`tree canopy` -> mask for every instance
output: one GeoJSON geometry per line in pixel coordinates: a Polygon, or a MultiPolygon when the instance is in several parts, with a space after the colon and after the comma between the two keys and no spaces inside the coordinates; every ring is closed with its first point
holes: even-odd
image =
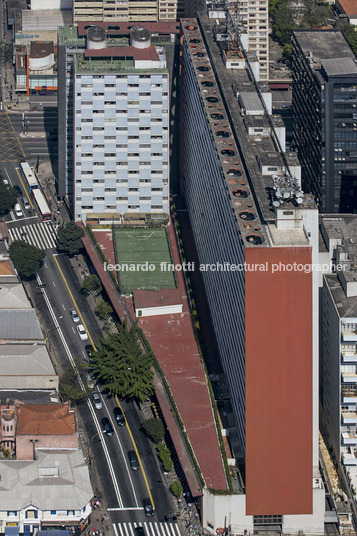
{"type": "Polygon", "coordinates": [[[327,7],[319,5],[313,0],[302,0],[298,3],[291,0],[269,0],[269,13],[272,18],[272,26],[273,30],[272,35],[274,39],[284,46],[290,43],[291,35],[293,31],[299,28],[307,28],[323,26],[331,15],[327,7]]]}
{"type": "Polygon", "coordinates": [[[20,276],[26,278],[31,278],[37,273],[42,265],[45,255],[44,251],[22,240],[17,240],[12,243],[9,248],[9,253],[11,260],[13,263],[20,276]]]}
{"type": "Polygon", "coordinates": [[[133,399],[137,399],[142,402],[148,397],[146,396],[153,394],[154,390],[152,381],[153,375],[151,368],[154,358],[152,353],[144,353],[140,345],[138,336],[139,331],[136,323],[128,329],[126,323],[118,326],[119,334],[110,334],[102,340],[98,350],[91,359],[91,365],[94,373],[103,387],[107,390],[110,395],[118,395],[124,398],[133,399]]]}
{"type": "Polygon", "coordinates": [[[102,299],[96,307],[95,311],[97,315],[101,320],[105,320],[112,314],[113,310],[113,309],[109,303],[102,299]]]}
{"type": "Polygon", "coordinates": [[[79,404],[83,402],[86,396],[86,392],[81,389],[78,380],[77,375],[74,369],[71,364],[66,366],[63,376],[62,374],[59,385],[59,390],[61,397],[63,401],[70,401],[74,404],[79,404]]]}
{"type": "Polygon", "coordinates": [[[161,442],[164,438],[165,434],[165,430],[163,422],[161,419],[152,418],[144,420],[142,424],[142,427],[148,435],[149,435],[153,442],[157,443],[161,442]]]}
{"type": "Polygon", "coordinates": [[[89,292],[93,291],[99,294],[102,290],[102,285],[100,280],[98,276],[94,274],[85,277],[82,284],[82,287],[85,291],[89,292]]]}
{"type": "Polygon", "coordinates": [[[15,189],[8,185],[4,184],[4,183],[0,176],[0,216],[1,216],[9,212],[10,208],[14,207],[17,201],[18,193],[15,189]]]}
{"type": "Polygon", "coordinates": [[[68,253],[70,255],[74,255],[78,253],[82,249],[83,245],[81,239],[84,235],[84,231],[74,222],[67,222],[63,229],[59,230],[58,235],[58,247],[59,251],[63,251],[68,253]]]}

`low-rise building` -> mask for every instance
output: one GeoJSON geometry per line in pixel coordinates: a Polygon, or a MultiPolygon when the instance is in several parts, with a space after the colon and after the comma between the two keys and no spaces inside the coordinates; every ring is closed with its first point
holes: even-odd
{"type": "Polygon", "coordinates": [[[339,14],[341,18],[346,17],[348,21],[348,23],[355,25],[357,25],[357,4],[356,0],[336,0],[335,4],[336,10],[339,14]]]}
{"type": "Polygon", "coordinates": [[[84,528],[91,511],[91,500],[93,496],[93,492],[86,463],[80,450],[70,451],[59,451],[52,450],[38,452],[36,460],[29,461],[11,460],[0,460],[0,474],[1,478],[0,495],[0,533],[4,533],[7,526],[16,527],[15,533],[34,534],[40,529],[51,528],[67,528],[74,531],[79,528],[84,528]]]}
{"type": "Polygon", "coordinates": [[[50,448],[54,448],[57,450],[77,450],[78,446],[77,423],[75,410],[71,408],[69,403],[55,403],[53,404],[44,404],[22,405],[18,407],[16,414],[17,419],[16,428],[16,458],[20,460],[31,460],[36,458],[36,452],[50,448]]]}

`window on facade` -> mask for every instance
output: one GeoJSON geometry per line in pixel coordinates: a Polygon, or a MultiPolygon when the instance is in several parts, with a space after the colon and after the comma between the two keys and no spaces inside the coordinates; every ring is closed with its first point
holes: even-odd
{"type": "Polygon", "coordinates": [[[7,511],[7,515],[8,517],[13,516],[17,516],[17,511],[7,511]]]}
{"type": "Polygon", "coordinates": [[[38,511],[36,510],[28,510],[25,512],[26,516],[25,514],[26,519],[37,519],[38,517],[38,511]]]}
{"type": "Polygon", "coordinates": [[[56,515],[56,510],[51,510],[50,514],[51,512],[51,515],[56,515]]]}

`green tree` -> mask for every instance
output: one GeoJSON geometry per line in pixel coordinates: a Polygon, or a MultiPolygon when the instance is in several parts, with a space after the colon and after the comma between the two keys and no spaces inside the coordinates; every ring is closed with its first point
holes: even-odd
{"type": "Polygon", "coordinates": [[[37,273],[42,265],[45,256],[45,252],[35,246],[31,245],[24,241],[20,240],[16,240],[9,246],[9,253],[11,260],[13,263],[20,276],[24,278],[31,278],[37,273]]]}
{"type": "Polygon", "coordinates": [[[75,255],[81,250],[83,246],[81,238],[84,236],[84,231],[74,222],[67,222],[63,229],[59,230],[58,235],[58,247],[59,251],[67,252],[70,255],[75,255]]]}
{"type": "Polygon", "coordinates": [[[148,435],[149,435],[153,442],[158,443],[160,443],[164,438],[165,434],[165,430],[164,425],[161,419],[152,418],[147,420],[146,420],[142,423],[142,427],[148,435]]]}
{"type": "Polygon", "coordinates": [[[95,311],[98,317],[103,320],[107,319],[112,313],[113,309],[109,303],[102,299],[96,307],[95,311]]]}
{"type": "Polygon", "coordinates": [[[18,194],[16,190],[10,186],[5,184],[1,178],[0,183],[0,216],[1,216],[9,212],[10,208],[14,207],[17,201],[18,194]]]}
{"type": "Polygon", "coordinates": [[[357,33],[355,29],[355,26],[351,24],[337,24],[336,28],[341,30],[342,31],[344,36],[348,42],[352,49],[355,55],[356,54],[357,56],[357,33]]]}
{"type": "Polygon", "coordinates": [[[164,442],[163,442],[158,445],[157,449],[159,457],[162,463],[164,471],[166,472],[170,472],[173,468],[173,464],[170,451],[164,442]]]}
{"type": "Polygon", "coordinates": [[[82,284],[82,288],[87,292],[91,292],[92,291],[98,294],[102,291],[102,285],[100,280],[98,276],[94,274],[85,277],[82,284]]]}
{"type": "Polygon", "coordinates": [[[128,331],[126,323],[122,325],[118,325],[119,334],[109,334],[106,338],[102,340],[97,352],[92,356],[91,363],[94,372],[98,379],[110,395],[119,395],[125,398],[134,399],[144,402],[147,396],[153,394],[154,390],[152,381],[153,377],[153,372],[151,368],[154,358],[152,352],[144,353],[140,345],[138,336],[139,332],[136,322],[128,331]]]}
{"type": "Polygon", "coordinates": [[[62,400],[66,401],[70,400],[72,403],[77,405],[83,402],[86,396],[86,392],[81,389],[78,380],[76,373],[74,369],[70,363],[66,368],[63,375],[60,380],[59,385],[59,390],[62,400]]]}
{"type": "Polygon", "coordinates": [[[288,63],[290,63],[292,58],[292,45],[290,44],[285,44],[283,48],[283,58],[287,60],[288,63]]]}
{"type": "Polygon", "coordinates": [[[298,26],[296,19],[296,14],[294,9],[290,5],[287,1],[282,1],[277,4],[275,13],[274,17],[273,32],[273,37],[283,46],[286,44],[290,43],[291,34],[298,26]]]}
{"type": "Polygon", "coordinates": [[[181,497],[183,492],[183,488],[180,482],[179,481],[175,481],[171,483],[170,488],[171,491],[176,498],[180,498],[181,497]]]}

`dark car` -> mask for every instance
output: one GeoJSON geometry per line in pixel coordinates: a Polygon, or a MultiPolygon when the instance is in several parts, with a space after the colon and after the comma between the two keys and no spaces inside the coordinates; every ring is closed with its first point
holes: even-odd
{"type": "Polygon", "coordinates": [[[86,345],[85,348],[85,350],[89,359],[91,359],[95,352],[93,346],[91,345],[86,345]]]}
{"type": "Polygon", "coordinates": [[[136,536],[145,536],[145,532],[143,527],[142,526],[139,526],[135,527],[135,532],[136,536]]]}
{"type": "Polygon", "coordinates": [[[17,192],[19,196],[22,196],[22,191],[20,187],[21,186],[19,186],[15,184],[13,187],[17,192]]]}
{"type": "Polygon", "coordinates": [[[125,426],[126,424],[126,420],[121,408],[117,407],[115,407],[113,412],[116,421],[119,426],[125,426]]]}
{"type": "Polygon", "coordinates": [[[150,500],[151,499],[144,499],[143,501],[143,505],[145,514],[147,517],[151,517],[154,516],[154,509],[150,500]]]}
{"type": "Polygon", "coordinates": [[[104,433],[108,436],[112,436],[114,432],[111,424],[108,418],[107,417],[103,417],[105,418],[102,418],[102,425],[103,433],[104,433]]]}
{"type": "Polygon", "coordinates": [[[128,457],[130,465],[133,471],[134,470],[139,470],[140,467],[138,459],[136,454],[135,451],[132,450],[128,452],[128,457]]]}

